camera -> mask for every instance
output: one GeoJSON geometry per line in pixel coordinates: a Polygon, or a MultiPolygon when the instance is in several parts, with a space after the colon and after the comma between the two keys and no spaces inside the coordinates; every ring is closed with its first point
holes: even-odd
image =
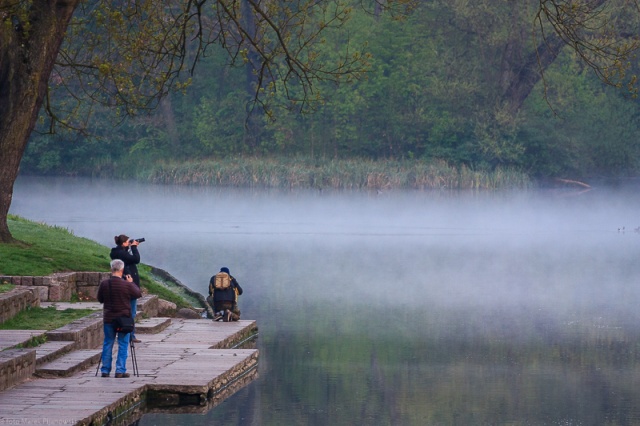
{"type": "Polygon", "coordinates": [[[139,238],[137,239],[131,239],[130,238],[129,243],[133,243],[135,241],[139,243],[145,242],[145,238],[139,238]]]}

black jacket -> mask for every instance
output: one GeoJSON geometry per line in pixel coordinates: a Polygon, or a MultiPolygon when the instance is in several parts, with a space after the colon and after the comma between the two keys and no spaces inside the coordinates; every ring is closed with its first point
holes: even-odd
{"type": "Polygon", "coordinates": [[[140,263],[140,255],[137,246],[130,246],[131,254],[125,247],[117,246],[111,249],[110,256],[112,260],[119,259],[123,261],[125,265],[124,270],[124,276],[131,275],[134,283],[140,288],[140,280],[136,264],[140,263]]]}
{"type": "Polygon", "coordinates": [[[211,277],[210,281],[209,294],[213,293],[214,302],[220,302],[224,301],[237,302],[237,296],[242,295],[243,291],[236,279],[232,276],[230,276],[231,280],[231,286],[225,290],[214,290],[213,283],[215,279],[215,275],[211,277]]]}

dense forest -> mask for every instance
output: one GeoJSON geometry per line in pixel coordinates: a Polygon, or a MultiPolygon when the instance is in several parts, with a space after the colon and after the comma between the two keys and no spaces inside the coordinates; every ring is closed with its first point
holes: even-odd
{"type": "MultiPolygon", "coordinates": [[[[254,104],[255,74],[243,67],[228,67],[228,52],[210,49],[196,68],[188,87],[165,98],[151,115],[122,118],[106,108],[84,105],[78,113],[91,113],[86,132],[74,132],[59,127],[54,135],[46,134],[50,124],[44,115],[28,146],[21,165],[22,173],[109,176],[132,176],[134,171],[150,171],[155,165],[198,162],[234,158],[378,162],[382,161],[439,164],[472,170],[517,170],[535,179],[559,177],[573,179],[635,176],[640,169],[640,142],[635,134],[640,127],[640,106],[632,91],[625,86],[606,85],[571,48],[562,47],[549,58],[540,58],[534,47],[542,41],[535,36],[534,1],[421,1],[413,13],[401,19],[387,12],[354,8],[348,26],[326,34],[323,49],[328,58],[340,51],[348,37],[352,45],[364,46],[369,64],[366,74],[339,84],[326,82],[317,86],[318,101],[300,106],[276,91],[269,110],[254,104]]],[[[616,16],[615,1],[606,10],[619,29],[639,27],[633,15],[616,16]]],[[[59,91],[52,90],[52,103],[67,109],[74,102],[59,91]]],[[[638,67],[632,62],[631,73],[638,67]]]]}

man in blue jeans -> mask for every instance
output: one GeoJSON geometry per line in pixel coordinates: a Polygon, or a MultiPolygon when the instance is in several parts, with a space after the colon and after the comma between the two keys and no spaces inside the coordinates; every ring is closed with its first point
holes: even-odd
{"type": "Polygon", "coordinates": [[[129,333],[116,332],[115,328],[112,323],[114,319],[125,316],[131,317],[131,300],[141,298],[141,291],[133,282],[132,276],[128,275],[123,279],[124,263],[121,259],[113,259],[111,263],[111,276],[101,282],[98,291],[97,298],[99,302],[104,304],[103,313],[103,322],[104,336],[101,365],[102,377],[109,377],[112,366],[112,354],[114,342],[117,336],[118,346],[115,378],[125,378],[130,376],[126,371],[126,362],[128,354],[129,333]]]}

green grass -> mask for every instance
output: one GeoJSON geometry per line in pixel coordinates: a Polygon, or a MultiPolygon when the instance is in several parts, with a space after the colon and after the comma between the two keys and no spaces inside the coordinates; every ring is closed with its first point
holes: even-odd
{"type": "Polygon", "coordinates": [[[52,307],[43,308],[38,307],[34,308],[29,308],[20,312],[14,317],[0,324],[0,330],[52,330],[63,326],[75,320],[91,314],[95,310],[85,309],[68,309],[59,311],[52,307]]]}
{"type": "Polygon", "coordinates": [[[5,283],[0,283],[0,293],[4,293],[9,291],[16,287],[14,286],[16,285],[5,283]]]}
{"type": "Polygon", "coordinates": [[[143,265],[139,265],[139,273],[141,277],[141,283],[142,287],[147,289],[149,293],[155,294],[160,298],[171,302],[176,303],[178,309],[185,308],[193,306],[197,303],[191,303],[183,295],[177,294],[180,292],[180,288],[171,289],[165,284],[157,281],[151,278],[150,270],[151,268],[147,265],[141,264],[143,265]]]}
{"type": "Polygon", "coordinates": [[[68,230],[62,227],[40,224],[9,214],[8,225],[13,236],[21,242],[13,244],[0,244],[0,275],[45,276],[55,272],[70,271],[109,271],[109,250],[103,246],[91,240],[75,236],[68,230]]]}
{"type": "MultiPolygon", "coordinates": [[[[85,238],[78,237],[65,228],[38,223],[13,215],[9,215],[8,225],[12,234],[19,242],[14,244],[0,244],[0,275],[39,276],[46,276],[55,272],[74,271],[108,271],[110,263],[109,248],[85,238]]],[[[152,278],[148,265],[140,265],[139,269],[142,287],[150,293],[157,295],[161,298],[176,303],[179,308],[194,306],[190,302],[163,284],[159,283],[152,278]]],[[[8,284],[0,283],[3,287],[8,284]]]]}
{"type": "Polygon", "coordinates": [[[38,336],[34,336],[26,342],[25,343],[16,345],[15,348],[29,348],[36,347],[47,342],[47,335],[40,335],[38,336]]]}

